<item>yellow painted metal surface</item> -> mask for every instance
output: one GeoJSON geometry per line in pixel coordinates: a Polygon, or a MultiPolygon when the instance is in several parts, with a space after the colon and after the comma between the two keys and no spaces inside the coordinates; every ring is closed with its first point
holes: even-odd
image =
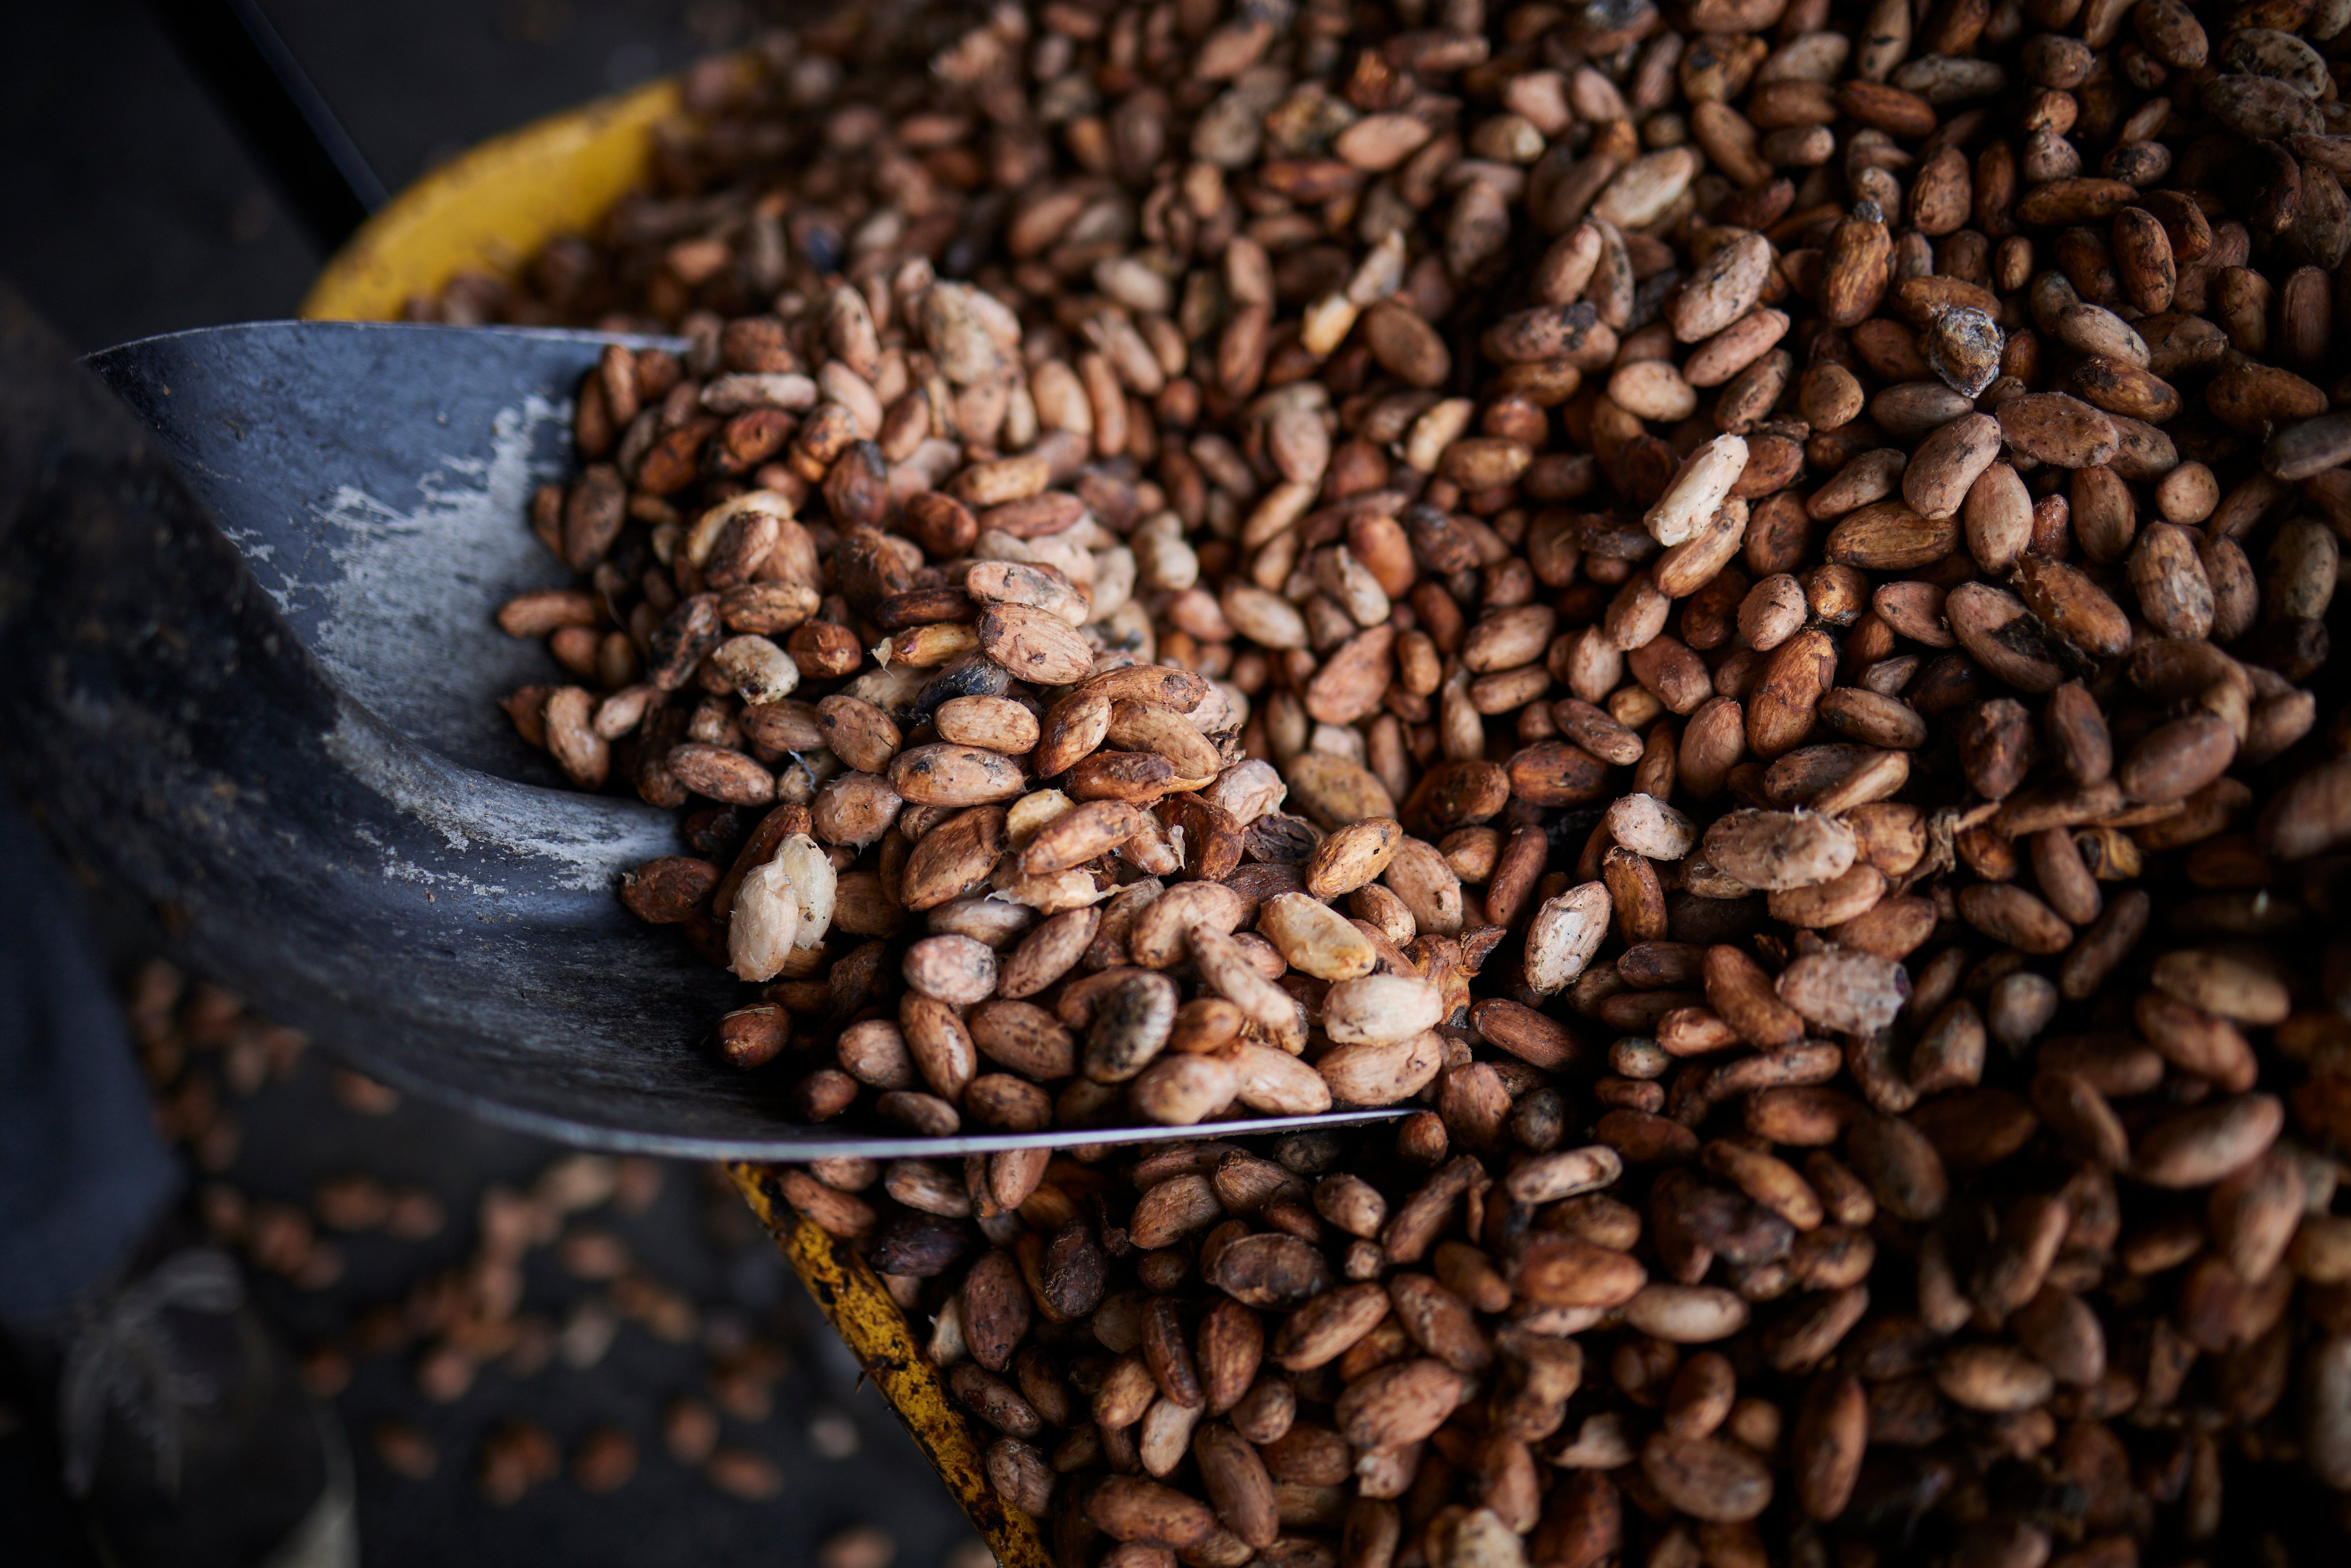
{"type": "Polygon", "coordinates": [[[1004,1568],[1050,1568],[1050,1557],[1035,1520],[1021,1511],[1006,1506],[985,1476],[981,1447],[967,1416],[953,1404],[940,1376],[917,1346],[904,1315],[879,1278],[852,1247],[796,1214],[784,1200],[775,1167],[737,1161],[726,1167],[740,1193],[768,1227],[810,1293],[891,1406],[1004,1568]]]}
{"type": "Polygon", "coordinates": [[[509,277],[548,240],[562,233],[585,231],[646,172],[650,158],[650,131],[678,109],[680,91],[676,78],[664,78],[536,123],[483,143],[419,180],[376,214],[325,267],[305,298],[300,313],[308,319],[396,320],[411,296],[434,294],[457,274],[472,270],[509,277]]]}

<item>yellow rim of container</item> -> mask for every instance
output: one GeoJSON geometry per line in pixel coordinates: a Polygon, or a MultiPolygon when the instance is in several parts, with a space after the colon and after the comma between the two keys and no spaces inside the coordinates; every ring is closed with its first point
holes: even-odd
{"type": "Polygon", "coordinates": [[[508,278],[549,239],[566,232],[587,232],[624,193],[642,182],[652,160],[651,131],[680,108],[681,89],[676,78],[667,78],[541,120],[480,144],[418,180],[371,217],[324,267],[301,304],[307,319],[396,320],[412,297],[434,295],[458,274],[474,270],[508,278]]]}

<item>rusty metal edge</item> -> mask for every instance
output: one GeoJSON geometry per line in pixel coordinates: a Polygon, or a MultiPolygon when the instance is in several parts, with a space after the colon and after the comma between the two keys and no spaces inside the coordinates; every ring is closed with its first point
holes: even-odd
{"type": "Polygon", "coordinates": [[[778,1166],[737,1160],[725,1167],[747,1203],[765,1224],[820,1310],[851,1350],[1004,1568],[1051,1568],[1050,1557],[1036,1519],[1005,1503],[987,1479],[980,1440],[965,1415],[952,1402],[937,1372],[924,1354],[904,1316],[878,1276],[852,1247],[794,1211],[783,1197],[778,1166]]]}

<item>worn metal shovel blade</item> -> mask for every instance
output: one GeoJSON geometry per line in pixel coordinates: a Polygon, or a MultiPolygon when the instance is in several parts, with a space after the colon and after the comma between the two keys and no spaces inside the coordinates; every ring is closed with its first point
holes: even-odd
{"type": "MultiPolygon", "coordinates": [[[[17,304],[0,294],[0,752],[63,846],[88,873],[165,911],[186,960],[390,1083],[577,1145],[690,1156],[787,1159],[853,1153],[885,1155],[1158,1138],[1196,1132],[1155,1126],[929,1141],[791,1124],[781,1103],[793,1063],[746,1075],[720,1065],[705,1044],[713,1021],[745,992],[669,933],[647,931],[613,896],[622,870],[677,848],[671,814],[623,799],[572,793],[512,731],[496,700],[519,685],[564,678],[542,648],[498,633],[494,611],[513,593],[568,580],[523,520],[531,487],[564,471],[572,388],[609,339],[597,334],[342,323],[266,323],[181,333],[107,350],[88,362],[138,417],[127,417],[17,304]]],[[[1301,1124],[1294,1117],[1221,1124],[1233,1132],[1301,1124]]]]}

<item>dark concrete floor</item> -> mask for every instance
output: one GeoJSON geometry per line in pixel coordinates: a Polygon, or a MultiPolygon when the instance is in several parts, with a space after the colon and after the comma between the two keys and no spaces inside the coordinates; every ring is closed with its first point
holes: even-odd
{"type": "MultiPolygon", "coordinates": [[[[969,1529],[743,1211],[691,1166],[662,1166],[658,1197],[642,1213],[593,1212],[574,1222],[615,1235],[635,1264],[692,1302],[692,1333],[680,1340],[625,1322],[593,1367],[486,1365],[461,1398],[435,1401],[419,1389],[417,1345],[351,1356],[349,1384],[334,1401],[356,1449],[362,1542],[368,1565],[817,1563],[819,1543],[850,1525],[881,1525],[894,1540],[899,1568],[972,1563],[969,1529]],[[783,1489],[769,1501],[737,1500],[663,1448],[660,1414],[679,1396],[705,1396],[714,1354],[746,1338],[780,1346],[787,1367],[765,1418],[725,1417],[721,1441],[774,1462],[783,1489]],[[543,1427],[569,1454],[583,1429],[606,1423],[634,1437],[641,1459],[628,1486],[599,1496],[561,1477],[503,1509],[478,1495],[474,1474],[484,1433],[504,1419],[543,1427]],[[387,1421],[414,1427],[439,1451],[439,1466],[423,1480],[401,1478],[379,1456],[371,1436],[387,1421]]],[[[82,0],[79,5],[20,8],[0,70],[0,273],[85,349],[200,324],[290,316],[322,256],[148,16],[131,0],[82,0]]],[[[396,189],[472,141],[741,41],[758,17],[739,0],[266,0],[263,6],[387,186],[396,189]]],[[[341,1277],[322,1290],[264,1277],[257,1294],[299,1350],[350,1343],[355,1324],[471,1250],[482,1193],[494,1184],[525,1185],[565,1151],[412,1102],[366,1115],[334,1093],[331,1066],[313,1050],[292,1075],[223,1099],[238,1130],[233,1160],[214,1175],[253,1200],[305,1207],[318,1181],[355,1169],[431,1190],[449,1218],[431,1240],[338,1236],[341,1277]]],[[[40,1436],[0,1390],[0,1511],[16,1525],[0,1559],[78,1564],[86,1560],[50,1500],[38,1499],[40,1436]]],[[[559,1327],[608,1288],[573,1276],[542,1249],[525,1266],[524,1315],[559,1327]]]]}
{"type": "Polygon", "coordinates": [[[358,1095],[314,1050],[248,1096],[225,1085],[220,1102],[236,1126],[235,1158],[216,1178],[252,1204],[308,1209],[320,1180],[360,1171],[393,1188],[430,1192],[448,1218],[437,1236],[406,1241],[382,1232],[318,1234],[340,1258],[340,1277],[321,1289],[255,1269],[258,1299],[299,1348],[329,1347],[349,1368],[349,1384],[333,1400],[355,1448],[367,1564],[559,1563],[592,1568],[686,1568],[686,1564],[815,1563],[820,1542],[853,1525],[882,1525],[895,1539],[897,1568],[938,1568],[969,1529],[805,1295],[749,1212],[704,1166],[641,1161],[655,1187],[649,1204],[598,1203],[568,1218],[566,1234],[624,1260],[629,1282],[672,1295],[668,1317],[632,1318],[629,1285],[587,1277],[560,1245],[534,1247],[525,1258],[518,1322],[542,1349],[486,1361],[458,1398],[434,1397],[422,1375],[429,1343],[371,1347],[386,1309],[413,1299],[417,1281],[462,1268],[477,1245],[485,1191],[528,1192],[567,1151],[414,1100],[358,1095]],[[544,1429],[569,1460],[592,1426],[625,1433],[639,1454],[635,1475],[618,1491],[595,1496],[567,1476],[536,1488],[518,1503],[496,1507],[479,1495],[476,1470],[489,1432],[514,1420],[544,1429]],[[721,1446],[772,1463],[781,1490],[766,1501],[731,1498],[664,1447],[663,1417],[680,1398],[718,1408],[721,1446]],[[726,1412],[714,1374],[750,1346],[781,1363],[764,1416],[758,1395],[726,1412]],[[378,1438],[386,1423],[421,1434],[438,1454],[434,1474],[421,1480],[394,1473],[378,1438]],[[619,1323],[591,1366],[576,1366],[568,1343],[605,1337],[582,1320],[619,1323]]]}

